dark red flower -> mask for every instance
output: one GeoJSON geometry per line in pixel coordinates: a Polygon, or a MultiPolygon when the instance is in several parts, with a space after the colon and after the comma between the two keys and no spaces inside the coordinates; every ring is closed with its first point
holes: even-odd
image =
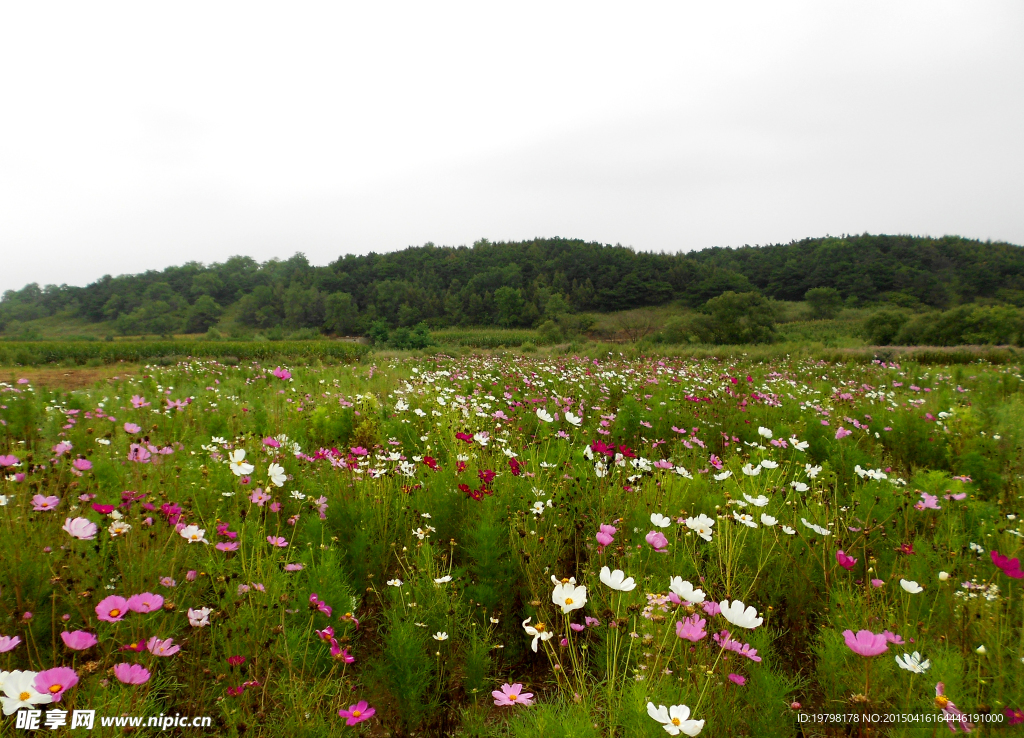
{"type": "Polygon", "coordinates": [[[427,466],[434,471],[438,471],[439,467],[438,462],[434,458],[426,455],[423,459],[423,463],[427,466]]]}
{"type": "Polygon", "coordinates": [[[473,441],[473,436],[469,434],[460,432],[455,434],[456,439],[463,441],[472,445],[473,441]]]}
{"type": "Polygon", "coordinates": [[[485,469],[478,471],[478,478],[482,481],[484,485],[489,485],[494,479],[496,475],[494,471],[485,469]]]}
{"type": "Polygon", "coordinates": [[[238,666],[244,664],[246,660],[246,657],[239,655],[236,655],[227,657],[227,661],[230,666],[238,666]]]}
{"type": "Polygon", "coordinates": [[[108,514],[115,509],[115,505],[99,504],[93,503],[92,507],[95,511],[101,514],[108,514]]]}
{"type": "Polygon", "coordinates": [[[512,475],[517,477],[521,475],[521,465],[516,458],[509,458],[509,464],[512,475]]]}

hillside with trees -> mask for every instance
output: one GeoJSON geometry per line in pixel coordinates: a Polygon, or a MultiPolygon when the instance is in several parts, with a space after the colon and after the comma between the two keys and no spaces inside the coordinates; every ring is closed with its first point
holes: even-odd
{"type": "MultiPolygon", "coordinates": [[[[0,302],[0,330],[8,337],[19,335],[26,323],[44,318],[106,324],[119,335],[204,333],[218,325],[235,333],[301,331],[313,334],[362,335],[425,323],[431,328],[484,325],[512,328],[571,324],[575,315],[612,312],[672,304],[697,309],[710,317],[693,328],[709,335],[732,331],[738,336],[764,336],[764,329],[754,324],[722,323],[726,303],[715,300],[727,292],[749,296],[740,301],[763,311],[761,298],[808,302],[815,317],[828,318],[843,308],[883,303],[895,310],[951,309],[977,302],[1024,306],[1024,251],[1017,245],[956,238],[866,235],[819,238],[759,247],[713,248],[678,254],[649,253],[621,246],[558,238],[493,243],[483,239],[468,247],[420,246],[386,254],[346,255],[325,266],[312,266],[303,254],[262,263],[241,255],[209,266],[194,262],[135,275],[106,276],[84,287],[31,284],[17,291],[7,291],[0,302]]],[[[898,334],[906,319],[891,331],[898,334]]],[[[588,328],[586,318],[576,329],[588,328]]]]}

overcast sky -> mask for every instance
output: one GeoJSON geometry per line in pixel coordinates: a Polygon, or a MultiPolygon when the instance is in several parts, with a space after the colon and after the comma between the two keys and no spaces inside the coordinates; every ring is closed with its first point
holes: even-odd
{"type": "Polygon", "coordinates": [[[431,241],[448,245],[560,235],[665,252],[853,233],[952,234],[1024,244],[1024,2],[892,2],[720,3],[480,2],[91,2],[10,2],[0,5],[0,291],[32,282],[83,285],[99,277],[244,254],[263,260],[303,251],[317,265],[343,254],[394,250],[431,241]]]}

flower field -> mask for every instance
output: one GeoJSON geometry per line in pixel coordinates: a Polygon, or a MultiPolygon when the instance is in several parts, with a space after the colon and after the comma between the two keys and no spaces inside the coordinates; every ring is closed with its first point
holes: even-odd
{"type": "Polygon", "coordinates": [[[0,666],[1,734],[14,733],[17,714],[38,711],[40,726],[60,711],[95,710],[98,715],[211,716],[214,728],[182,730],[182,735],[751,736],[1013,734],[1024,721],[1024,645],[1020,514],[1024,405],[1018,366],[833,363],[793,357],[769,362],[505,355],[370,358],[348,366],[223,365],[212,360],[136,368],[87,390],[51,393],[26,380],[0,385],[0,666]]]}

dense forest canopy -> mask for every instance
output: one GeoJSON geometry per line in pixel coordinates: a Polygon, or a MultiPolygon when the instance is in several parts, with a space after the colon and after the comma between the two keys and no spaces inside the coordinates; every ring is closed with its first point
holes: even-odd
{"type": "Polygon", "coordinates": [[[463,325],[532,326],[554,316],[583,311],[603,312],[674,303],[696,307],[726,292],[756,292],[777,300],[800,300],[814,288],[834,288],[849,305],[885,301],[904,306],[952,307],[982,298],[1024,305],[1024,250],[1012,244],[983,242],[952,236],[937,238],[866,235],[818,238],[761,247],[717,248],[674,254],[639,252],[626,247],[559,238],[493,243],[483,239],[469,247],[439,247],[431,243],[387,254],[346,255],[323,267],[312,266],[303,254],[262,263],[241,255],[208,266],[196,262],[135,275],[106,276],[84,287],[30,284],[18,291],[8,290],[0,301],[0,331],[26,321],[57,315],[94,322],[111,321],[120,333],[204,332],[227,315],[238,325],[256,329],[312,329],[341,334],[365,333],[374,322],[411,327],[424,320],[433,327],[463,325]]]}

